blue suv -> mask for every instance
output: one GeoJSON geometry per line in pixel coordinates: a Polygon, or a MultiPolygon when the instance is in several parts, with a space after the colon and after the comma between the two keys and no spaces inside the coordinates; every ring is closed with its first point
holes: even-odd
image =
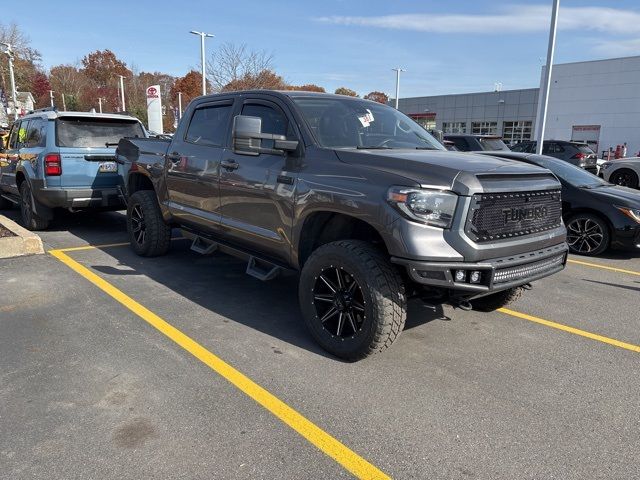
{"type": "Polygon", "coordinates": [[[138,119],[127,115],[80,112],[60,112],[49,108],[35,111],[17,120],[10,131],[6,148],[0,151],[0,209],[9,208],[13,203],[20,206],[23,224],[30,230],[45,230],[53,218],[55,208],[64,208],[72,211],[90,208],[109,210],[117,210],[124,207],[121,185],[122,173],[116,160],[115,148],[122,137],[145,137],[145,131],[138,119]]]}

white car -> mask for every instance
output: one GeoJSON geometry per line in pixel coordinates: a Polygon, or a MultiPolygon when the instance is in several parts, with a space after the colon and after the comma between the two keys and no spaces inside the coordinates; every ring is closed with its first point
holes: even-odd
{"type": "Polygon", "coordinates": [[[605,180],[617,185],[638,189],[639,188],[640,168],[640,157],[630,157],[606,162],[601,165],[600,172],[605,180]]]}

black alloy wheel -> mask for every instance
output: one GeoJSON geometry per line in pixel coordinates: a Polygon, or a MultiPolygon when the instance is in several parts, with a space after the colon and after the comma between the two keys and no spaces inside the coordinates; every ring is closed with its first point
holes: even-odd
{"type": "Polygon", "coordinates": [[[131,223],[131,231],[133,240],[140,246],[143,246],[146,238],[146,224],[143,211],[141,206],[142,205],[138,204],[133,206],[130,219],[131,223]]]}
{"type": "Polygon", "coordinates": [[[613,184],[626,187],[637,189],[638,187],[638,176],[632,171],[628,169],[622,169],[612,174],[610,179],[613,184]]]}
{"type": "Polygon", "coordinates": [[[609,241],[609,233],[606,224],[599,218],[589,214],[581,214],[571,218],[567,223],[567,242],[571,252],[582,255],[598,255],[607,249],[609,241]]]}
{"type": "Polygon", "coordinates": [[[316,312],[316,317],[322,326],[326,330],[333,336],[341,338],[352,338],[360,332],[366,319],[365,306],[365,301],[362,289],[352,274],[340,267],[332,267],[323,269],[319,276],[315,280],[313,291],[313,302],[316,312]]]}
{"type": "Polygon", "coordinates": [[[171,236],[171,226],[166,224],[164,220],[154,191],[143,190],[135,192],[129,199],[127,209],[127,228],[132,248],[139,255],[147,257],[162,255],[169,249],[171,236]]]}

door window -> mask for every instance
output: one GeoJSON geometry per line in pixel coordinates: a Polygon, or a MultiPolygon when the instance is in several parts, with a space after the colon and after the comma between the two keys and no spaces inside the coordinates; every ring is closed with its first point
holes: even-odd
{"type": "Polygon", "coordinates": [[[17,149],[18,147],[18,133],[22,122],[18,122],[13,125],[11,132],[8,145],[8,149],[17,149]]]}
{"type": "Polygon", "coordinates": [[[461,151],[468,151],[470,150],[469,145],[466,139],[462,137],[454,137],[449,140],[453,141],[457,149],[461,151]]]}
{"type": "Polygon", "coordinates": [[[45,129],[46,121],[39,119],[33,119],[29,124],[26,141],[26,148],[45,147],[45,129]]]}
{"type": "Polygon", "coordinates": [[[187,130],[185,141],[190,143],[213,146],[223,146],[227,135],[232,107],[231,103],[222,105],[215,105],[199,108],[194,112],[187,130]]]}
{"type": "MultiPolygon", "coordinates": [[[[259,104],[244,104],[242,111],[242,115],[249,116],[258,117],[262,119],[262,133],[265,133],[279,135],[288,135],[288,122],[284,113],[279,109],[267,105],[259,104]]],[[[261,147],[271,149],[274,147],[274,140],[262,139],[261,143],[261,147]]]]}

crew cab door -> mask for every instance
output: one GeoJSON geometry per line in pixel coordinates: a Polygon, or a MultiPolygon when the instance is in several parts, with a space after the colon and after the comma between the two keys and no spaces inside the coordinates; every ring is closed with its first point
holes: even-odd
{"type": "Polygon", "coordinates": [[[219,180],[219,168],[224,148],[228,144],[234,99],[229,98],[200,104],[192,112],[190,118],[184,118],[189,124],[183,129],[179,129],[170,145],[166,160],[166,180],[168,200],[168,206],[174,216],[184,222],[191,223],[201,228],[218,230],[220,221],[219,180]]]}
{"type": "MultiPolygon", "coordinates": [[[[234,153],[232,149],[224,150],[220,173],[221,224],[225,236],[233,242],[281,261],[288,262],[291,254],[291,235],[294,201],[294,194],[297,181],[297,173],[287,170],[285,156],[281,154],[262,153],[254,156],[234,153]]],[[[244,98],[237,114],[262,118],[262,132],[268,134],[286,135],[288,140],[299,140],[299,136],[293,127],[294,123],[286,111],[286,105],[255,96],[244,98]]],[[[261,148],[273,148],[274,141],[262,139],[261,148]]]]}

